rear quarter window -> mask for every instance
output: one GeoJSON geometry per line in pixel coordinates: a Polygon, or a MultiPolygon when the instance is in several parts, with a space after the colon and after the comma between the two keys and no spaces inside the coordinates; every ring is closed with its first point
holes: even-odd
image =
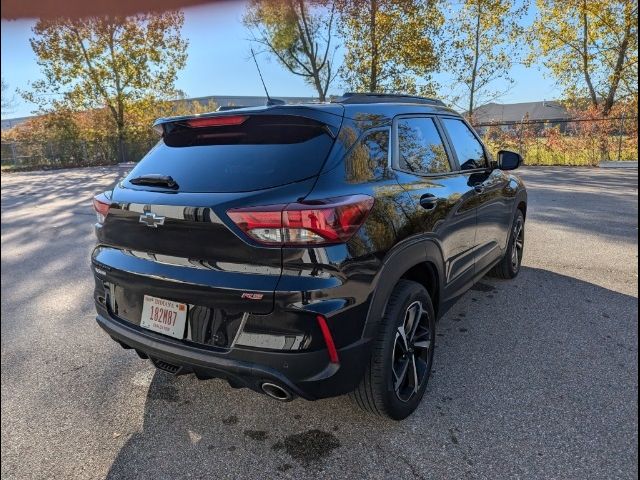
{"type": "Polygon", "coordinates": [[[382,129],[366,133],[363,136],[353,147],[345,157],[346,179],[352,183],[357,183],[390,178],[392,174],[389,168],[389,146],[390,134],[389,129],[382,129]]]}

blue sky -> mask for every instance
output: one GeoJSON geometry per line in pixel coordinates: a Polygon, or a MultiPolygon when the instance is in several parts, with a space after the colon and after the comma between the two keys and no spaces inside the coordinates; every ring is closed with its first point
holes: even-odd
{"type": "MultiPolygon", "coordinates": [[[[241,1],[231,1],[223,4],[208,5],[186,9],[183,36],[189,40],[187,67],[179,73],[177,87],[191,97],[214,95],[262,95],[263,91],[249,52],[249,33],[241,23],[245,3],[241,1]]],[[[27,88],[30,81],[37,79],[41,75],[29,43],[34,20],[2,21],[1,44],[1,64],[2,76],[12,90],[17,87],[27,88]]],[[[556,99],[561,93],[538,67],[527,68],[518,64],[511,72],[515,82],[511,89],[498,101],[505,103],[556,99]]],[[[259,60],[271,96],[313,96],[315,91],[299,77],[291,74],[266,55],[260,55],[259,60]]],[[[16,97],[19,105],[13,114],[1,116],[8,118],[30,115],[35,107],[16,97]]],[[[445,91],[448,83],[446,73],[437,77],[445,91]]],[[[330,93],[340,93],[345,89],[337,83],[330,93]]]]}

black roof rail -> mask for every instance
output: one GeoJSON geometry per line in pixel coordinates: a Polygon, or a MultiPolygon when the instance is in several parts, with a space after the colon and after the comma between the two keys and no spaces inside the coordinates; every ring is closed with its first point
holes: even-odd
{"type": "Polygon", "coordinates": [[[345,92],[343,96],[333,100],[332,103],[351,104],[385,103],[408,103],[432,105],[445,106],[444,102],[440,100],[431,98],[411,95],[368,92],[361,93],[359,92],[345,92]]]}

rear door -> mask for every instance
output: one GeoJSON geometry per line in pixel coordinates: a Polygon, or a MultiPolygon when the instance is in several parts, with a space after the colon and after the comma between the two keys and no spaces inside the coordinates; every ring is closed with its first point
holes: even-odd
{"type": "Polygon", "coordinates": [[[473,251],[476,223],[476,210],[472,202],[474,195],[473,188],[469,186],[467,178],[456,169],[455,161],[435,116],[402,116],[394,118],[394,166],[398,171],[398,180],[412,198],[415,206],[415,215],[422,227],[422,234],[427,238],[434,238],[441,248],[445,263],[446,295],[452,297],[456,296],[464,290],[473,277],[474,267],[473,251]]]}
{"type": "Polygon", "coordinates": [[[274,291],[282,270],[281,248],[256,245],[225,214],[231,208],[289,203],[308,194],[334,142],[333,129],[338,129],[342,118],[332,114],[333,126],[306,116],[281,114],[249,114],[225,116],[222,123],[183,120],[164,126],[164,137],[113,191],[109,212],[103,224],[97,227],[99,244],[93,254],[94,264],[130,294],[131,307],[137,309],[143,293],[186,303],[266,314],[272,310],[274,291]],[[171,178],[175,185],[159,185],[144,179],[171,178]]]}
{"type": "Polygon", "coordinates": [[[442,116],[441,120],[450,141],[463,175],[467,178],[467,182],[475,191],[475,202],[477,206],[477,225],[475,241],[475,269],[478,274],[482,273],[504,254],[511,220],[513,201],[513,196],[510,192],[510,179],[505,173],[498,169],[492,169],[488,155],[482,143],[468,124],[460,118],[442,116]]]}

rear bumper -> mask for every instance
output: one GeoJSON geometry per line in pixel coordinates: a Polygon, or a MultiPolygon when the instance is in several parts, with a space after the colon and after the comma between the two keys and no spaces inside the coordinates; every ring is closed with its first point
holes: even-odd
{"type": "Polygon", "coordinates": [[[177,373],[193,373],[199,378],[224,378],[233,386],[244,387],[261,392],[261,384],[265,382],[275,383],[285,388],[295,395],[310,400],[325,398],[341,395],[353,390],[361,379],[369,352],[369,342],[360,341],[339,350],[340,364],[330,364],[326,350],[300,353],[239,348],[223,351],[199,347],[174,340],[111,316],[105,309],[98,306],[97,323],[116,341],[124,347],[135,349],[142,358],[150,357],[157,366],[159,361],[178,367],[177,373]]]}

